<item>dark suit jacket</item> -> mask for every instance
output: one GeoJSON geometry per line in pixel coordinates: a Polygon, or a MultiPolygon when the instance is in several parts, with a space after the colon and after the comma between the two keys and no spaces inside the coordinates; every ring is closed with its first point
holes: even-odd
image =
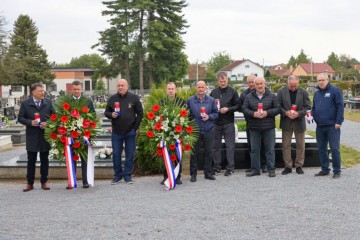
{"type": "Polygon", "coordinates": [[[50,147],[49,143],[45,140],[44,135],[45,130],[40,128],[36,126],[32,126],[31,122],[34,120],[34,115],[36,112],[40,113],[41,122],[45,122],[54,111],[52,106],[52,102],[48,99],[43,99],[40,108],[38,108],[34,101],[32,96],[26,100],[21,103],[18,119],[20,123],[26,126],[26,150],[33,152],[42,152],[49,151],[50,147]]]}
{"type": "Polygon", "coordinates": [[[293,120],[289,119],[285,114],[286,112],[291,109],[291,103],[289,90],[288,86],[287,86],[280,88],[277,94],[278,102],[280,106],[281,110],[280,114],[281,112],[280,128],[284,130],[290,130],[290,127],[291,121],[295,121],[296,123],[296,127],[297,131],[302,132],[306,130],[306,124],[305,119],[306,111],[311,109],[310,101],[308,92],[304,89],[300,87],[297,90],[296,100],[295,103],[297,107],[297,110],[299,114],[299,117],[293,120]]]}

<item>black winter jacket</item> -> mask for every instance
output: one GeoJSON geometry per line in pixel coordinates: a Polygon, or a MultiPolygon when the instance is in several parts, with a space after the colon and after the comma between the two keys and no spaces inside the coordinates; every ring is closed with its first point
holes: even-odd
{"type": "Polygon", "coordinates": [[[250,129],[262,131],[271,129],[275,127],[275,116],[280,113],[280,108],[277,99],[276,95],[271,92],[267,87],[263,96],[261,100],[259,98],[255,90],[248,94],[242,107],[243,112],[247,119],[247,124],[250,129]],[[258,107],[258,103],[263,103],[263,110],[268,112],[268,116],[261,119],[253,117],[255,111],[256,112],[258,107]]]}
{"type": "Polygon", "coordinates": [[[230,110],[226,113],[222,115],[219,111],[219,118],[215,120],[215,124],[220,125],[231,123],[234,123],[234,112],[239,110],[239,95],[235,89],[229,86],[228,86],[223,90],[223,92],[221,88],[216,88],[211,92],[210,96],[214,98],[215,99],[219,99],[220,101],[220,108],[226,107],[230,110]]]}

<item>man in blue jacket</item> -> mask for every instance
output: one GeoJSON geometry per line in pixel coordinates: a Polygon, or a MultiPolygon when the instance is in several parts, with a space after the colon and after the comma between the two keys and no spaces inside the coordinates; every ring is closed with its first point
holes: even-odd
{"type": "Polygon", "coordinates": [[[190,97],[187,101],[187,106],[190,110],[190,114],[197,124],[199,128],[199,137],[194,146],[193,151],[190,158],[190,168],[191,182],[196,182],[197,172],[197,162],[198,150],[202,141],[205,150],[204,171],[204,175],[205,179],[214,180],[216,179],[212,174],[213,149],[214,131],[214,122],[218,117],[217,108],[215,104],[215,99],[207,95],[206,94],[206,89],[207,87],[205,81],[198,81],[196,85],[197,92],[194,96],[190,97]]]}
{"type": "Polygon", "coordinates": [[[322,73],[317,76],[318,87],[318,91],[315,92],[313,100],[313,105],[312,110],[314,119],[317,125],[316,132],[316,137],[321,165],[321,171],[314,176],[324,176],[329,175],[330,171],[329,166],[329,158],[327,148],[329,143],[332,155],[333,178],[336,179],[340,178],[341,168],[340,143],[340,128],[344,120],[344,107],[342,94],[339,89],[330,84],[327,74],[322,73]]]}

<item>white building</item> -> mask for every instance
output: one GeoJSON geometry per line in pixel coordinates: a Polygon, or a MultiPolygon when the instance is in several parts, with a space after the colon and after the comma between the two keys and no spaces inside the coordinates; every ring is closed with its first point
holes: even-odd
{"type": "Polygon", "coordinates": [[[244,78],[250,75],[255,75],[260,77],[264,77],[264,70],[262,67],[255,63],[250,60],[243,59],[245,60],[237,60],[226,66],[220,69],[220,71],[222,71],[226,72],[231,82],[232,81],[240,81],[244,80],[244,78]]]}

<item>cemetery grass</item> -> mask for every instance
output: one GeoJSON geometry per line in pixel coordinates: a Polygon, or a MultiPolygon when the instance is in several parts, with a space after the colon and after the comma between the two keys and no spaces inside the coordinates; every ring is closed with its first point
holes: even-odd
{"type": "MultiPolygon", "coordinates": [[[[360,153],[360,152],[352,148],[341,144],[340,146],[341,160],[343,166],[346,167],[352,167],[360,163],[360,158],[358,157],[360,153]]],[[[307,134],[312,136],[312,137],[316,138],[316,135],[314,131],[307,130],[306,132],[307,134]]]]}
{"type": "Polygon", "coordinates": [[[356,122],[360,122],[360,112],[358,111],[354,112],[356,111],[349,111],[345,110],[344,113],[344,117],[347,121],[348,120],[356,122]]]}

